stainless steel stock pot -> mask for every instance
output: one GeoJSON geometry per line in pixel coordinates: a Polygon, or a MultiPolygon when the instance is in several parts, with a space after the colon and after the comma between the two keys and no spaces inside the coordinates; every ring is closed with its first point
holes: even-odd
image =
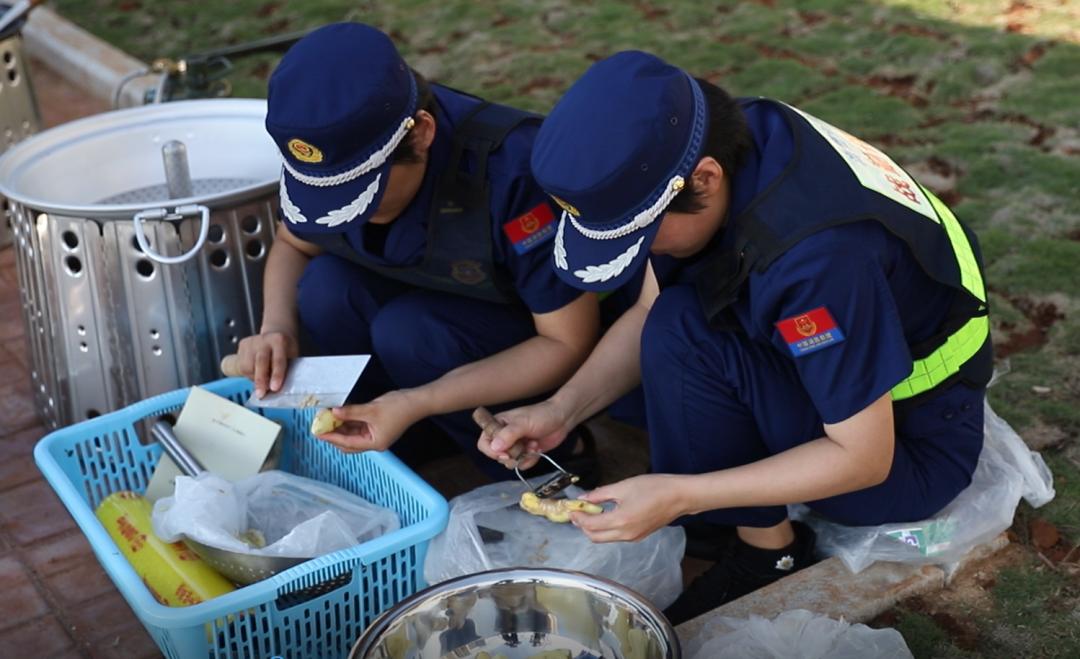
{"type": "Polygon", "coordinates": [[[514,659],[536,657],[567,657],[575,659],[680,659],[680,644],[670,624],[656,608],[637,593],[609,580],[567,570],[512,568],[485,572],[453,579],[414,594],[380,616],[357,641],[348,659],[433,659],[447,657],[478,657],[514,659]]]}
{"type": "Polygon", "coordinates": [[[216,378],[219,358],[234,351],[239,340],[257,329],[261,311],[263,265],[273,237],[281,156],[263,127],[267,104],[260,100],[221,99],[175,102],[109,112],[55,127],[11,148],[0,160],[0,193],[9,199],[22,306],[30,348],[33,384],[40,417],[51,428],[87,419],[159,393],[216,378]]]}

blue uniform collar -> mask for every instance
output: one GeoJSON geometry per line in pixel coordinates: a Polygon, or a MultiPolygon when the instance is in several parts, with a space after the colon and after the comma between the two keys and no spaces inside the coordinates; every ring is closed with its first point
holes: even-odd
{"type": "Polygon", "coordinates": [[[692,281],[712,255],[732,248],[736,232],[727,230],[766,188],[780,175],[791,159],[793,151],[793,136],[782,115],[774,109],[753,99],[744,99],[739,102],[751,132],[753,148],[748,151],[741,165],[732,176],[729,204],[723,226],[704,249],[686,260],[680,272],[679,281],[692,281]]]}
{"type": "Polygon", "coordinates": [[[365,258],[382,265],[395,266],[414,265],[422,260],[426,248],[428,219],[440,177],[447,165],[451,154],[453,132],[455,123],[446,107],[447,95],[454,93],[433,83],[431,87],[433,91],[436,126],[436,133],[428,154],[429,158],[422,183],[413,199],[401,214],[385,229],[386,237],[382,253],[373,253],[364,248],[363,233],[370,225],[365,224],[349,231],[347,237],[350,246],[365,258]]]}

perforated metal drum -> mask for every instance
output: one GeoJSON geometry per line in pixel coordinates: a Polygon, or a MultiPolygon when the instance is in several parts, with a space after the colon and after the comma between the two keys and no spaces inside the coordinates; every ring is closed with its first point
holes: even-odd
{"type": "MultiPolygon", "coordinates": [[[[19,23],[0,34],[0,154],[16,143],[38,131],[40,127],[40,116],[36,103],[23,55],[22,40],[18,33],[19,23]]],[[[0,247],[11,244],[11,230],[5,218],[0,217],[0,247]]],[[[0,2],[0,13],[8,9],[10,5],[0,2]]],[[[7,200],[0,197],[0,206],[6,211],[7,200]]]]}
{"type": "Polygon", "coordinates": [[[189,101],[141,107],[102,114],[50,129],[12,148],[0,160],[0,193],[9,198],[23,309],[32,358],[32,376],[40,415],[49,428],[64,425],[116,409],[159,393],[217,378],[220,358],[235,351],[237,341],[256,330],[261,315],[262,271],[273,237],[280,155],[263,128],[265,101],[228,99],[189,101]]]}

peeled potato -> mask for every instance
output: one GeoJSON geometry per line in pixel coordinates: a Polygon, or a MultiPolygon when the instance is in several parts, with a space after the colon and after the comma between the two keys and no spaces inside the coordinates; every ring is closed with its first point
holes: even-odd
{"type": "Polygon", "coordinates": [[[343,421],[334,417],[330,409],[326,408],[319,410],[313,419],[310,430],[313,435],[320,435],[331,432],[343,425],[343,421]]]}
{"type": "Polygon", "coordinates": [[[563,499],[541,499],[532,492],[524,492],[521,497],[519,504],[522,509],[531,514],[545,517],[550,521],[558,523],[565,523],[570,521],[570,513],[575,511],[590,514],[599,514],[604,511],[601,506],[583,500],[563,499]]]}

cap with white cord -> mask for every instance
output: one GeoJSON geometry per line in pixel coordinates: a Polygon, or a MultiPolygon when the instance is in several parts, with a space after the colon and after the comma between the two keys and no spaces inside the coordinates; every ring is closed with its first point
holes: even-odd
{"type": "Polygon", "coordinates": [[[368,220],[376,211],[388,183],[391,154],[409,134],[418,106],[416,80],[387,35],[372,27],[357,23],[336,23],[318,29],[303,38],[286,53],[269,80],[266,128],[282,153],[283,167],[280,183],[281,211],[290,226],[302,232],[339,232],[368,220]]]}
{"type": "Polygon", "coordinates": [[[579,289],[598,291],[617,289],[643,265],[669,203],[686,185],[702,154],[708,114],[702,90],[692,76],[648,53],[626,50],[594,64],[565,94],[542,124],[535,143],[531,163],[535,180],[563,209],[553,247],[555,269],[561,278],[579,289]]]}

